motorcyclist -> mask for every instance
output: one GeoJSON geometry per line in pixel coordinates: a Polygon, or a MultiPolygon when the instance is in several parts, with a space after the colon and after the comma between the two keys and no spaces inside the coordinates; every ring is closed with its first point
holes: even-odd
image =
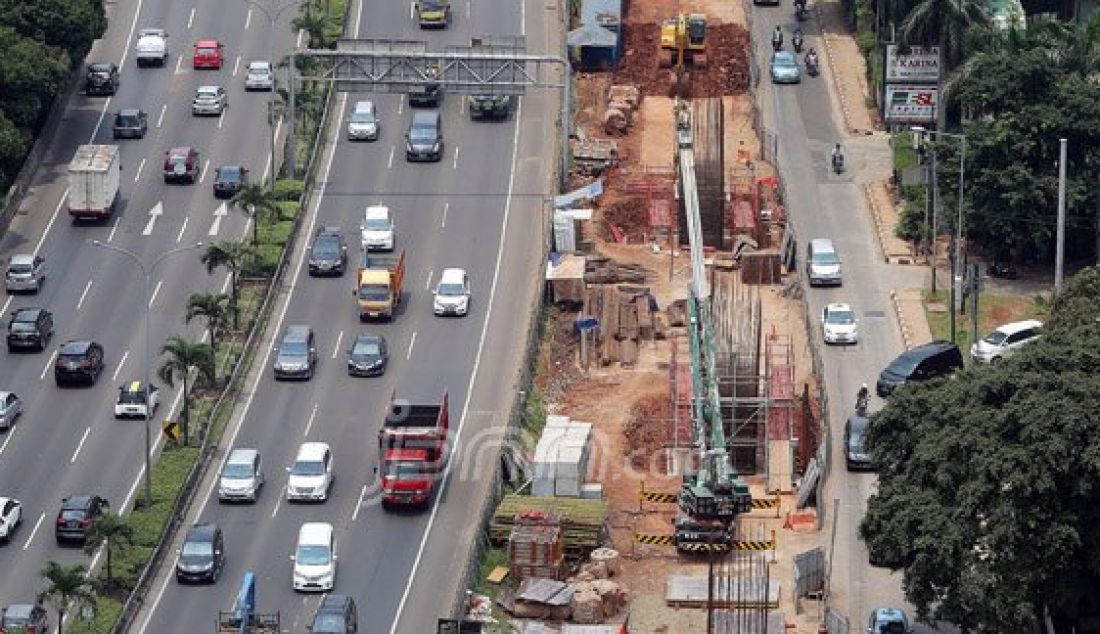
{"type": "Polygon", "coordinates": [[[793,33],[792,38],[792,42],[795,52],[797,53],[801,52],[802,48],[804,35],[801,27],[796,27],[793,33]]]}
{"type": "Polygon", "coordinates": [[[805,56],[805,62],[811,74],[816,74],[819,62],[817,53],[813,47],[810,47],[805,56]]]}
{"type": "Polygon", "coordinates": [[[863,382],[857,394],[856,411],[865,416],[869,400],[869,390],[867,384],[863,382]]]}
{"type": "Polygon", "coordinates": [[[836,143],[831,154],[831,159],[834,170],[839,173],[843,167],[844,161],[843,149],[840,143],[836,143]]]}
{"type": "Polygon", "coordinates": [[[795,0],[795,8],[796,16],[799,20],[803,19],[805,13],[806,7],[806,0],[795,0]]]}
{"type": "Polygon", "coordinates": [[[777,50],[781,49],[783,45],[783,34],[781,26],[776,25],[773,31],[772,40],[773,48],[777,50]]]}

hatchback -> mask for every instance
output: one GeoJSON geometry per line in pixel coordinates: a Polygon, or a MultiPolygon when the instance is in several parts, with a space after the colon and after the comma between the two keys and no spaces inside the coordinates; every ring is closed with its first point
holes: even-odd
{"type": "Polygon", "coordinates": [[[148,122],[146,113],[139,109],[123,109],[115,113],[112,130],[114,139],[129,138],[144,138],[147,132],[148,126],[148,122]]]}
{"type": "Polygon", "coordinates": [[[109,505],[106,500],[96,495],[73,495],[63,499],[55,524],[55,538],[58,544],[62,544],[67,541],[75,541],[84,542],[87,538],[90,527],[93,522],[108,511],[109,505]]]}
{"type": "Polygon", "coordinates": [[[178,583],[199,582],[216,582],[223,568],[225,559],[223,534],[219,526],[211,522],[193,524],[188,530],[181,547],[177,552],[177,560],[175,570],[176,579],[178,583]]]}
{"type": "Polygon", "coordinates": [[[215,198],[224,199],[231,198],[239,192],[248,181],[249,170],[241,166],[230,165],[220,167],[216,169],[213,187],[213,191],[215,198]]]}
{"type": "Polygon", "coordinates": [[[274,89],[275,78],[275,74],[270,62],[264,61],[254,61],[249,63],[247,70],[245,81],[245,89],[249,91],[253,90],[270,91],[274,89]]]}
{"type": "Polygon", "coordinates": [[[227,95],[225,90],[219,86],[209,85],[205,86],[200,86],[196,91],[192,105],[192,114],[196,116],[205,115],[221,115],[227,104],[227,95]]]}
{"type": "Polygon", "coordinates": [[[841,344],[856,343],[858,339],[858,322],[853,311],[847,303],[830,303],[822,309],[822,325],[823,339],[826,344],[841,344]]]}
{"type": "Polygon", "coordinates": [[[67,342],[61,346],[54,367],[55,383],[59,386],[74,383],[81,383],[94,384],[104,367],[104,351],[101,345],[96,342],[88,340],[75,340],[67,342]]]}
{"type": "Polygon", "coordinates": [[[911,634],[913,630],[908,621],[908,618],[902,610],[895,608],[875,608],[871,613],[868,620],[867,634],[911,634]]]}
{"type": "Polygon", "coordinates": [[[986,363],[995,364],[1025,345],[1038,340],[1042,333],[1042,322],[1035,320],[1024,320],[1003,325],[997,328],[984,338],[971,346],[970,353],[972,360],[978,363],[986,363]]]}
{"type": "Polygon", "coordinates": [[[866,447],[865,436],[868,424],[868,417],[854,415],[846,421],[844,432],[844,441],[846,465],[849,471],[862,470],[873,470],[874,466],[866,447]]]}
{"type": "Polygon", "coordinates": [[[203,39],[196,42],[193,52],[193,69],[212,69],[217,70],[221,68],[223,59],[223,46],[218,40],[210,39],[203,39]]]}
{"type": "Polygon", "coordinates": [[[795,54],[789,51],[784,50],[775,52],[772,57],[770,67],[771,81],[776,84],[789,83],[800,83],[801,79],[801,71],[795,54]]]}
{"type": "Polygon", "coordinates": [[[51,311],[41,308],[27,307],[13,311],[8,327],[7,338],[7,346],[9,351],[28,348],[42,350],[52,335],[54,325],[51,311]]]}
{"type": "Polygon", "coordinates": [[[0,497],[0,541],[9,541],[17,527],[22,523],[22,506],[20,502],[14,498],[0,497]]]}
{"type": "Polygon", "coordinates": [[[137,417],[147,420],[158,409],[160,393],[158,387],[154,384],[147,386],[143,381],[132,381],[121,386],[114,410],[115,418],[137,417]]]}
{"type": "Polygon", "coordinates": [[[6,291],[10,293],[27,291],[33,293],[37,293],[46,277],[45,259],[41,256],[30,254],[16,254],[11,257],[7,269],[5,279],[6,291]]]}
{"type": "Polygon", "coordinates": [[[22,401],[14,392],[6,391],[0,391],[0,431],[5,431],[11,428],[14,424],[16,420],[23,412],[23,405],[22,401]]]}

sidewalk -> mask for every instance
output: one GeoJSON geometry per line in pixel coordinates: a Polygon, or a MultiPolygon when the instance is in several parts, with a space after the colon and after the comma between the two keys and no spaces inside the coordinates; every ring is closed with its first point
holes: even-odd
{"type": "Polygon", "coordinates": [[[822,33],[831,76],[841,104],[848,134],[872,134],[878,127],[878,114],[868,108],[870,102],[870,91],[866,78],[866,63],[852,34],[845,24],[843,8],[839,0],[825,0],[814,3],[822,33]]]}

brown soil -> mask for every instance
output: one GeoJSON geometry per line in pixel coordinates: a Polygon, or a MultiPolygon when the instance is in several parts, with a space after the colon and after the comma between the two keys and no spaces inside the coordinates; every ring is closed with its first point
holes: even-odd
{"type": "MultiPolygon", "coordinates": [[[[749,86],[749,35],[741,25],[710,23],[707,30],[707,64],[705,68],[689,67],[690,95],[697,98],[746,93],[749,86]]],[[[614,73],[615,83],[638,85],[644,95],[670,96],[673,84],[672,70],[658,66],[661,56],[659,23],[628,23],[623,25],[623,54],[621,63],[614,73]]]]}
{"type": "Polygon", "coordinates": [[[644,468],[646,464],[646,457],[658,453],[669,444],[669,436],[667,422],[671,417],[671,407],[669,394],[651,394],[638,399],[630,409],[623,431],[626,442],[626,454],[635,469],[644,468]]]}
{"type": "MultiPolygon", "coordinates": [[[[596,204],[605,226],[610,223],[619,229],[629,242],[640,242],[648,226],[646,215],[646,202],[643,198],[633,197],[625,198],[603,197],[596,204]]],[[[608,234],[600,236],[608,241],[612,241],[612,236],[608,234]]]]}

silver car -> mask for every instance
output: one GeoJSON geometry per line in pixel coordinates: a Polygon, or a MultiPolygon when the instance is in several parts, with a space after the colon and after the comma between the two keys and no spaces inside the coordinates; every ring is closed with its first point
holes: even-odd
{"type": "Polygon", "coordinates": [[[0,430],[9,430],[23,411],[23,405],[21,400],[14,392],[6,392],[0,391],[0,430]]]}
{"type": "Polygon", "coordinates": [[[264,61],[254,61],[249,63],[247,70],[245,81],[245,89],[248,90],[270,91],[274,89],[275,77],[274,71],[270,62],[264,61]]]}
{"type": "Polygon", "coordinates": [[[362,140],[373,141],[378,139],[380,131],[380,124],[375,106],[372,101],[359,101],[349,118],[347,126],[347,136],[349,140],[362,140]]]}
{"type": "Polygon", "coordinates": [[[224,502],[237,501],[244,501],[255,502],[264,483],[260,453],[254,449],[238,448],[232,450],[221,471],[219,479],[218,492],[219,500],[224,502]]]}
{"type": "Polygon", "coordinates": [[[219,86],[202,86],[197,89],[192,106],[192,111],[193,115],[221,115],[227,104],[227,95],[224,89],[219,86]]]}
{"type": "Polygon", "coordinates": [[[15,254],[10,260],[7,268],[5,282],[8,293],[23,291],[38,292],[46,276],[45,261],[43,257],[31,254],[15,254]]]}

